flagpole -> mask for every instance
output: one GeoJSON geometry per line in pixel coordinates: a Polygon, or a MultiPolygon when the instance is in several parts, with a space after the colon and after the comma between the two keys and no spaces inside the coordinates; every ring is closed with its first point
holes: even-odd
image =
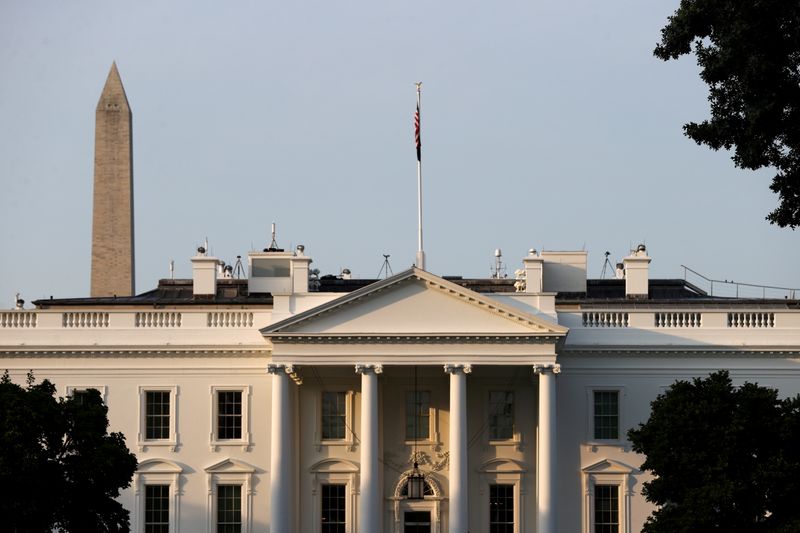
{"type": "Polygon", "coordinates": [[[415,139],[417,155],[418,209],[418,250],[416,256],[416,267],[425,271],[425,253],[423,247],[422,204],[422,182],[421,159],[421,90],[422,82],[416,82],[417,98],[417,110],[415,118],[415,139]]]}

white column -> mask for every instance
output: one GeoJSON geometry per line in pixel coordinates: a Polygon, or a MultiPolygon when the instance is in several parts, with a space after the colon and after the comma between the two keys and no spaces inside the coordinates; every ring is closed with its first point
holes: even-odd
{"type": "Polygon", "coordinates": [[[444,366],[444,371],[450,374],[450,382],[449,461],[449,533],[467,533],[468,529],[469,504],[468,495],[467,418],[467,389],[466,374],[471,372],[471,365],[461,365],[449,364],[444,366]]]}
{"type": "Polygon", "coordinates": [[[539,388],[538,427],[539,432],[537,478],[537,533],[556,533],[556,479],[555,475],[556,463],[556,388],[555,375],[560,373],[560,365],[556,364],[536,365],[533,370],[539,375],[539,388]]]}
{"type": "Polygon", "coordinates": [[[293,451],[291,443],[292,423],[292,411],[290,399],[290,379],[289,375],[293,370],[290,365],[276,364],[269,364],[268,373],[272,375],[271,434],[270,476],[271,483],[270,490],[270,533],[290,533],[294,510],[292,474],[293,458],[293,451]]]}
{"type": "Polygon", "coordinates": [[[380,481],[379,458],[379,425],[378,382],[377,375],[383,371],[381,365],[356,364],[355,371],[361,375],[361,423],[360,446],[361,459],[360,476],[360,502],[358,506],[358,532],[363,533],[376,533],[382,531],[382,493],[380,481]]]}

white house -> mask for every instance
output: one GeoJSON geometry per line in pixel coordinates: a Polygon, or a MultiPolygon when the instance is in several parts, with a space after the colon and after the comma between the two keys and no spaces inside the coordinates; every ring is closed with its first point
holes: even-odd
{"type": "Polygon", "coordinates": [[[0,311],[0,367],[21,383],[29,370],[56,383],[62,395],[97,388],[108,406],[111,430],[123,432],[140,463],[131,488],[121,495],[136,532],[303,533],[449,532],[454,533],[627,533],[638,531],[652,509],[640,494],[646,476],[638,470],[643,458],[631,452],[625,432],[649,416],[649,402],[677,379],[703,375],[725,367],[735,379],[776,387],[786,396],[800,391],[800,305],[793,291],[774,299],[719,298],[683,280],[651,280],[650,259],[643,245],[623,260],[615,280],[587,280],[586,252],[531,252],[523,259],[517,280],[444,278],[416,267],[380,281],[316,276],[302,246],[288,253],[274,246],[248,255],[248,276],[238,280],[202,247],[192,259],[193,279],[160,281],[155,289],[134,296],[131,111],[116,67],[112,67],[97,109],[92,297],[36,301],[35,308],[0,311]]]}
{"type": "Polygon", "coordinates": [[[649,257],[642,248],[625,259],[625,279],[587,280],[585,252],[544,252],[523,258],[525,280],[443,278],[416,268],[379,281],[309,276],[309,257],[299,250],[251,252],[247,279],[232,279],[219,269],[219,261],[202,253],[193,258],[193,280],[161,280],[156,289],[132,297],[101,297],[37,301],[36,309],[0,311],[0,363],[19,382],[29,369],[55,382],[64,396],[85,388],[98,388],[109,407],[111,429],[123,432],[140,462],[133,485],[121,498],[131,513],[134,531],[353,532],[637,532],[652,509],[642,496],[641,457],[631,452],[624,433],[649,415],[649,402],[674,381],[727,367],[736,381],[748,380],[779,388],[786,395],[800,392],[800,305],[791,299],[755,300],[712,297],[683,280],[648,280],[649,257]],[[415,462],[425,481],[419,499],[408,482],[415,462]]]}

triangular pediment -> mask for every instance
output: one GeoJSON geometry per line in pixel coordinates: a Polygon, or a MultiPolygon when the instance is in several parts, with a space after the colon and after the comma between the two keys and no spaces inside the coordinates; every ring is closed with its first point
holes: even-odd
{"type": "Polygon", "coordinates": [[[233,458],[229,458],[205,468],[206,473],[255,473],[255,467],[243,461],[233,458]]]}
{"type": "Polygon", "coordinates": [[[400,274],[373,284],[262,329],[261,333],[270,338],[293,336],[337,336],[424,335],[428,336],[519,335],[564,336],[568,330],[564,327],[460,286],[422,270],[412,268],[400,274]]]}
{"type": "Polygon", "coordinates": [[[626,464],[612,459],[603,459],[581,469],[585,474],[630,474],[638,471],[639,470],[626,464]]]}

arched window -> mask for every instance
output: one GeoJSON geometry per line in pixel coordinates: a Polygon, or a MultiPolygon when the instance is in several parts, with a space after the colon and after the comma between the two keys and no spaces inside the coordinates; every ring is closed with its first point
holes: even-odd
{"type": "MultiPolygon", "coordinates": [[[[424,488],[424,496],[435,496],[435,493],[429,481],[426,478],[424,488]]],[[[400,496],[406,498],[408,497],[408,482],[406,481],[403,486],[400,492],[400,496]]]]}

